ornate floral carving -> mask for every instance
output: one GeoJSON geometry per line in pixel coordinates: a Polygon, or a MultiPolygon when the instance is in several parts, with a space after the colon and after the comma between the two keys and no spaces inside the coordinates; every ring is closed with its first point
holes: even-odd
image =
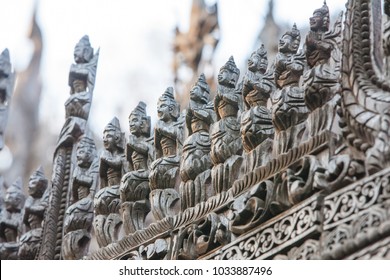
{"type": "Polygon", "coordinates": [[[45,176],[42,167],[39,167],[31,176],[28,185],[28,190],[29,196],[26,201],[24,207],[23,222],[27,231],[20,237],[20,245],[18,255],[20,259],[28,259],[33,260],[38,256],[39,248],[41,244],[42,236],[42,223],[48,203],[48,197],[44,195],[48,185],[48,181],[45,176]]]}
{"type": "Polygon", "coordinates": [[[325,170],[318,161],[315,156],[304,156],[292,165],[288,167],[286,171],[282,172],[275,181],[275,200],[272,204],[272,210],[274,213],[278,213],[298,203],[312,195],[315,191],[314,184],[315,179],[319,174],[323,174],[325,170]]]}
{"type": "Polygon", "coordinates": [[[265,224],[249,234],[240,236],[238,240],[231,243],[225,247],[221,248],[215,255],[212,255],[208,258],[219,259],[238,259],[242,260],[257,259],[262,259],[269,258],[295,241],[318,231],[319,202],[317,196],[314,196],[293,212],[278,218],[269,223],[265,223],[265,224]]]}
{"type": "Polygon", "coordinates": [[[137,249],[139,250],[133,251],[131,252],[122,257],[121,256],[121,260],[157,260],[164,259],[168,251],[168,247],[169,245],[167,241],[163,239],[157,239],[155,242],[150,244],[146,246],[142,246],[142,245],[137,249]]]}
{"type": "Polygon", "coordinates": [[[289,250],[287,254],[288,255],[278,255],[273,258],[276,260],[305,260],[320,259],[320,245],[318,240],[308,239],[301,246],[295,247],[289,250]]]}
{"type": "Polygon", "coordinates": [[[212,102],[209,102],[209,92],[210,90],[203,74],[201,74],[197,82],[190,91],[190,105],[187,111],[186,120],[187,128],[189,132],[189,137],[184,141],[182,158],[180,168],[180,174],[182,181],[180,188],[181,204],[182,210],[196,205],[196,204],[206,200],[210,196],[211,190],[211,168],[212,164],[210,156],[211,145],[209,132],[209,128],[216,118],[213,108],[212,102]]]}
{"type": "MultiPolygon", "coordinates": [[[[341,117],[340,125],[343,129],[343,134],[346,140],[366,155],[366,169],[370,175],[386,168],[390,163],[390,104],[388,78],[378,71],[377,61],[383,59],[383,57],[378,57],[376,50],[371,42],[377,42],[372,38],[379,30],[372,30],[372,25],[369,24],[373,9],[370,8],[374,3],[367,0],[360,0],[356,1],[349,1],[347,6],[346,23],[343,36],[342,85],[342,89],[341,108],[338,112],[341,117]]],[[[380,16],[374,20],[380,22],[380,16]]]]}
{"type": "Polygon", "coordinates": [[[111,243],[117,241],[119,232],[122,222],[119,212],[120,208],[120,184],[122,176],[127,173],[127,163],[124,151],[124,134],[121,130],[119,121],[116,117],[105,127],[103,134],[103,142],[105,150],[100,157],[100,166],[99,170],[100,180],[100,190],[96,194],[94,200],[95,213],[94,228],[99,246],[106,246],[111,243]]]}
{"type": "Polygon", "coordinates": [[[332,228],[336,225],[350,220],[354,218],[353,214],[369,208],[376,204],[379,201],[390,198],[388,193],[390,182],[389,168],[386,170],[382,171],[367,179],[363,179],[347,187],[333,193],[327,196],[324,201],[324,229],[332,228]]]}
{"type": "Polygon", "coordinates": [[[348,224],[341,224],[331,231],[328,231],[324,233],[321,239],[321,247],[325,249],[321,252],[323,258],[328,259],[340,259],[365,246],[370,243],[390,234],[390,224],[389,207],[385,208],[381,205],[375,205],[377,206],[371,207],[369,211],[364,211],[354,216],[354,220],[348,224]]]}
{"type": "Polygon", "coordinates": [[[153,156],[154,151],[150,136],[151,125],[150,122],[150,117],[146,115],[146,103],[140,102],[136,108],[131,113],[129,117],[129,127],[131,133],[126,148],[127,159],[130,164],[130,171],[123,176],[120,189],[122,216],[125,232],[128,234],[144,228],[144,223],[145,217],[150,210],[149,193],[150,193],[149,180],[149,169],[153,156]]]}
{"type": "Polygon", "coordinates": [[[317,174],[315,179],[314,186],[319,189],[323,189],[328,192],[332,192],[340,188],[350,184],[365,176],[365,171],[363,162],[350,158],[352,157],[348,154],[332,156],[324,173],[317,174]]]}
{"type": "Polygon", "coordinates": [[[21,178],[18,178],[11,186],[7,188],[5,198],[4,200],[5,204],[5,209],[1,212],[0,225],[0,259],[4,260],[11,259],[18,259],[19,237],[22,232],[22,220],[23,222],[22,210],[24,205],[25,199],[22,189],[22,183],[21,178]]]}
{"type": "Polygon", "coordinates": [[[227,226],[227,219],[214,213],[210,213],[198,223],[186,227],[179,230],[172,259],[195,259],[202,255],[219,246],[222,244],[226,244],[230,242],[230,235],[227,226]]]}
{"type": "Polygon", "coordinates": [[[259,184],[254,185],[249,191],[236,198],[230,207],[232,212],[228,217],[232,220],[231,221],[229,228],[234,234],[242,234],[259,225],[271,217],[270,212],[270,204],[273,198],[273,186],[274,186],[272,181],[266,180],[259,184]]]}

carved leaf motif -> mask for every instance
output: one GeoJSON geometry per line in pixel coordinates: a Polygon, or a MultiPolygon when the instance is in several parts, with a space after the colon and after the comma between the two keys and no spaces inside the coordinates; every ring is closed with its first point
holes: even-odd
{"type": "Polygon", "coordinates": [[[342,84],[343,92],[341,102],[341,109],[339,113],[342,118],[340,125],[343,129],[343,135],[350,143],[366,154],[366,169],[370,175],[381,170],[390,164],[389,132],[388,125],[390,102],[390,94],[387,84],[387,77],[382,78],[380,73],[374,70],[374,65],[377,64],[372,54],[372,47],[371,40],[375,30],[371,29],[371,25],[367,24],[372,16],[372,10],[368,0],[360,0],[356,1],[349,1],[347,8],[346,21],[352,23],[344,28],[343,57],[342,84]]]}

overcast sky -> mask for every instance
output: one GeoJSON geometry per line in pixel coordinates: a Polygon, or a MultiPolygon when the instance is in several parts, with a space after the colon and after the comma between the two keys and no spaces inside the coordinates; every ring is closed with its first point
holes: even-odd
{"type": "MultiPolygon", "coordinates": [[[[127,132],[127,117],[131,110],[142,100],[148,104],[147,111],[155,121],[157,99],[167,87],[174,85],[171,67],[173,31],[177,23],[183,32],[188,28],[191,0],[66,0],[62,1],[42,0],[38,2],[38,19],[44,38],[44,51],[42,65],[43,90],[40,117],[49,122],[49,129],[58,134],[64,122],[64,103],[69,96],[68,73],[70,65],[73,61],[73,47],[83,35],[88,34],[92,45],[96,49],[100,46],[100,57],[90,119],[91,127],[100,134],[105,125],[115,116],[119,117],[123,130],[127,132]]],[[[255,40],[263,26],[263,19],[267,11],[268,0],[219,0],[219,9],[221,36],[214,63],[217,69],[223,65],[232,54],[238,65],[242,65],[253,50],[255,40]]],[[[0,49],[9,48],[13,65],[18,72],[27,66],[32,50],[32,46],[27,37],[35,0],[0,0],[0,49]]],[[[315,9],[322,6],[323,0],[275,0],[275,19],[291,24],[296,21],[298,28],[308,26],[309,18],[315,9]]],[[[331,12],[343,9],[346,1],[340,0],[327,0],[331,12]]]]}

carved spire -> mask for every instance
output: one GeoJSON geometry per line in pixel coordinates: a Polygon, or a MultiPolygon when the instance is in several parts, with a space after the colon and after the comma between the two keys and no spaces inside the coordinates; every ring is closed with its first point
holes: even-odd
{"type": "Polygon", "coordinates": [[[146,117],[147,116],[146,111],[146,104],[144,102],[140,101],[138,105],[136,107],[130,114],[130,116],[133,115],[138,115],[143,117],[144,116],[146,117]]]}
{"type": "Polygon", "coordinates": [[[210,89],[203,73],[199,76],[199,77],[197,81],[193,86],[190,91],[190,103],[189,107],[191,107],[195,106],[195,102],[197,104],[203,104],[201,105],[207,104],[210,98],[210,89]]]}
{"type": "MultiPolygon", "coordinates": [[[[180,107],[179,103],[175,100],[174,95],[174,91],[173,87],[168,87],[159,99],[158,102],[160,104],[165,104],[169,107],[170,115],[173,119],[175,121],[177,120],[180,115],[180,107]]],[[[161,111],[159,107],[158,109],[158,116],[161,120],[161,116],[164,117],[161,113],[161,111]]]]}
{"type": "Polygon", "coordinates": [[[104,132],[109,131],[113,131],[116,138],[115,141],[117,148],[121,150],[122,152],[124,149],[124,133],[122,133],[119,120],[117,117],[114,117],[106,126],[104,129],[104,132]]]}
{"type": "Polygon", "coordinates": [[[33,172],[31,177],[38,178],[38,179],[45,178],[44,171],[42,166],[39,166],[37,170],[33,172]]]}
{"type": "Polygon", "coordinates": [[[264,44],[260,44],[262,45],[254,52],[257,54],[261,57],[265,57],[267,56],[267,52],[265,48],[264,44]]]}
{"type": "Polygon", "coordinates": [[[130,130],[131,134],[132,134],[138,137],[141,136],[150,137],[151,124],[151,120],[150,116],[147,115],[146,109],[146,105],[144,102],[140,101],[139,103],[130,114],[129,117],[129,122],[130,130]],[[138,119],[139,117],[139,120],[135,122],[132,121],[133,118],[138,119]],[[137,125],[139,121],[140,125],[137,125]]]}
{"type": "Polygon", "coordinates": [[[201,87],[202,89],[208,93],[210,93],[210,89],[208,85],[204,74],[202,72],[201,75],[200,75],[196,84],[197,85],[201,87]]]}
{"type": "Polygon", "coordinates": [[[237,67],[234,60],[233,56],[230,56],[229,60],[226,62],[224,66],[222,66],[220,70],[226,69],[233,72],[234,73],[238,75],[240,74],[240,70],[237,67]]]}
{"type": "Polygon", "coordinates": [[[112,130],[116,132],[120,132],[121,130],[119,120],[117,117],[114,117],[106,126],[104,130],[105,131],[112,130]]]}
{"type": "Polygon", "coordinates": [[[90,43],[88,35],[84,35],[75,46],[74,55],[74,59],[76,63],[89,63],[93,56],[93,49],[90,43]]]}
{"type": "Polygon", "coordinates": [[[81,141],[79,141],[77,146],[80,147],[90,147],[92,149],[96,149],[96,146],[94,141],[91,136],[91,135],[86,134],[79,140],[81,141]]]}
{"type": "Polygon", "coordinates": [[[174,91],[173,87],[168,87],[165,91],[160,98],[162,101],[162,99],[166,100],[168,100],[166,99],[175,101],[174,98],[174,91]]]}

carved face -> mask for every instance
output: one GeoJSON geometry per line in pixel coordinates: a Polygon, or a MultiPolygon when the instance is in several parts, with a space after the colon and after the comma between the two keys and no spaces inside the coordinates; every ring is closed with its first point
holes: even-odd
{"type": "Polygon", "coordinates": [[[221,69],[218,75],[218,82],[220,85],[231,86],[235,86],[236,83],[238,79],[238,75],[227,69],[221,69]]]}
{"type": "Polygon", "coordinates": [[[296,41],[298,40],[294,40],[291,35],[285,33],[279,41],[278,50],[282,53],[296,53],[296,50],[297,52],[299,46],[299,42],[296,41]]]}
{"type": "Polygon", "coordinates": [[[29,181],[28,187],[28,191],[29,195],[35,198],[43,197],[42,196],[47,186],[47,182],[41,178],[40,178],[36,176],[32,176],[29,181]]]}
{"type": "Polygon", "coordinates": [[[138,137],[142,135],[142,133],[144,126],[144,121],[143,121],[141,116],[137,114],[131,114],[129,118],[129,127],[130,133],[138,137]]]}
{"type": "Polygon", "coordinates": [[[74,51],[74,59],[76,63],[86,63],[90,61],[92,59],[93,55],[93,48],[89,45],[84,43],[80,43],[76,45],[74,51]]]}
{"type": "Polygon", "coordinates": [[[168,103],[166,100],[163,100],[159,99],[157,106],[158,118],[161,120],[166,122],[171,120],[172,118],[171,113],[173,110],[173,105],[168,103]]]}
{"type": "Polygon", "coordinates": [[[84,58],[85,47],[79,44],[75,46],[74,53],[74,59],[76,63],[84,63],[86,62],[84,58]]]}
{"type": "Polygon", "coordinates": [[[88,147],[84,146],[80,146],[77,148],[76,155],[78,167],[79,166],[83,168],[88,168],[91,164],[93,160],[93,154],[92,150],[88,147]]]}
{"type": "Polygon", "coordinates": [[[324,25],[324,19],[323,15],[319,12],[314,12],[312,17],[310,17],[310,29],[313,31],[317,31],[322,29],[324,25]]]}
{"type": "Polygon", "coordinates": [[[113,150],[114,152],[117,148],[117,144],[119,140],[119,137],[115,135],[115,131],[111,130],[105,130],[103,134],[103,144],[105,149],[112,152],[113,150]]]}
{"type": "Polygon", "coordinates": [[[207,103],[207,94],[199,85],[194,85],[190,91],[190,96],[191,100],[203,102],[206,101],[207,103]]]}
{"type": "Polygon", "coordinates": [[[266,57],[262,57],[256,53],[253,53],[248,60],[248,69],[253,72],[258,71],[262,73],[264,73],[266,70],[268,65],[268,61],[266,57]]]}
{"type": "Polygon", "coordinates": [[[20,210],[22,207],[23,200],[23,196],[20,191],[16,189],[17,188],[11,186],[7,191],[5,198],[5,205],[7,210],[11,212],[14,211],[20,210]]]}

